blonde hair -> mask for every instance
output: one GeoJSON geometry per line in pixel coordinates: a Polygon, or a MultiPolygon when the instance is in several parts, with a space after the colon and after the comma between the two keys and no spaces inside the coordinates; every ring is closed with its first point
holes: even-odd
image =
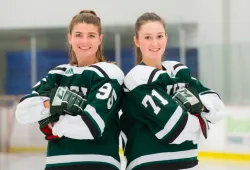
{"type": "MultiPolygon", "coordinates": [[[[150,21],[152,22],[156,21],[162,23],[162,24],[164,28],[166,33],[166,25],[164,21],[161,17],[154,13],[145,13],[139,17],[136,22],[135,27],[135,35],[137,40],[138,38],[138,33],[140,30],[141,26],[150,21]]],[[[137,64],[141,62],[142,60],[142,53],[139,47],[135,46],[135,51],[137,60],[137,64]]]]}
{"type": "MultiPolygon", "coordinates": [[[[94,11],[90,10],[83,10],[78,13],[78,14],[73,17],[69,25],[68,32],[71,36],[72,35],[72,31],[74,26],[79,23],[83,23],[92,24],[98,27],[98,32],[100,36],[102,34],[102,30],[101,21],[99,17],[98,17],[94,11]]],[[[72,65],[78,65],[78,63],[75,52],[73,50],[72,45],[69,45],[69,63],[72,65]]],[[[98,62],[106,61],[106,60],[103,55],[103,48],[102,44],[100,44],[96,53],[96,55],[98,62]]]]}

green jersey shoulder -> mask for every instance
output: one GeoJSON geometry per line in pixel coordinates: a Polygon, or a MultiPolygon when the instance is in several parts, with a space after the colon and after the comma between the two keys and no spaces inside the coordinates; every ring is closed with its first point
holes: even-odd
{"type": "Polygon", "coordinates": [[[131,91],[137,87],[141,85],[144,85],[149,84],[157,80],[158,77],[162,74],[166,74],[166,72],[165,72],[153,67],[144,65],[137,65],[127,74],[124,80],[124,82],[125,90],[130,91],[131,91]]]}
{"type": "Polygon", "coordinates": [[[124,74],[120,68],[116,65],[112,63],[105,62],[101,62],[99,63],[95,63],[97,64],[90,65],[88,69],[95,71],[98,75],[103,76],[107,76],[111,79],[117,80],[121,86],[123,84],[124,74]]]}
{"type": "Polygon", "coordinates": [[[179,62],[175,61],[165,61],[161,63],[163,64],[162,65],[166,70],[166,71],[169,75],[171,77],[175,77],[180,70],[182,70],[186,69],[184,70],[189,71],[188,67],[179,62]]]}

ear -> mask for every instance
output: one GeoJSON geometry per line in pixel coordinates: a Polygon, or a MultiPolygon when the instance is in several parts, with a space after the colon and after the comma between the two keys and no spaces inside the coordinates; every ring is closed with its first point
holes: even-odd
{"type": "Polygon", "coordinates": [[[136,37],[135,35],[133,38],[135,46],[138,47],[139,47],[139,42],[137,38],[136,37]]]}
{"type": "Polygon", "coordinates": [[[103,40],[103,34],[100,34],[99,39],[99,46],[102,42],[103,40]]]}
{"type": "Polygon", "coordinates": [[[69,32],[67,36],[68,38],[68,42],[71,46],[72,42],[72,34],[71,36],[69,32]]]}
{"type": "Polygon", "coordinates": [[[168,35],[166,33],[166,44],[167,46],[168,39],[168,35]]]}

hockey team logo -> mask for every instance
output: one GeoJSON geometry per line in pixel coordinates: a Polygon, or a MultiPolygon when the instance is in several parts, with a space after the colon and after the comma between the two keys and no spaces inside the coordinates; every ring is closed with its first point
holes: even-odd
{"type": "Polygon", "coordinates": [[[65,74],[70,75],[74,74],[74,72],[72,68],[71,68],[67,70],[66,70],[65,74]]]}
{"type": "Polygon", "coordinates": [[[177,83],[173,85],[167,85],[166,90],[167,88],[167,93],[170,95],[172,95],[178,90],[186,87],[186,84],[184,83],[177,83]]]}
{"type": "Polygon", "coordinates": [[[171,77],[175,77],[174,73],[171,71],[170,76],[171,77]]]}

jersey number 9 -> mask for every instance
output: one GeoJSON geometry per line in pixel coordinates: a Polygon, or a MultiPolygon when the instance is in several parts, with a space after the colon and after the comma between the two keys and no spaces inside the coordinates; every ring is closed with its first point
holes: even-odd
{"type": "Polygon", "coordinates": [[[117,99],[117,96],[115,91],[112,87],[110,83],[106,83],[99,89],[99,93],[96,94],[96,97],[99,99],[103,100],[108,99],[107,106],[108,110],[109,108],[110,110],[113,105],[114,101],[118,100],[117,99]]]}

